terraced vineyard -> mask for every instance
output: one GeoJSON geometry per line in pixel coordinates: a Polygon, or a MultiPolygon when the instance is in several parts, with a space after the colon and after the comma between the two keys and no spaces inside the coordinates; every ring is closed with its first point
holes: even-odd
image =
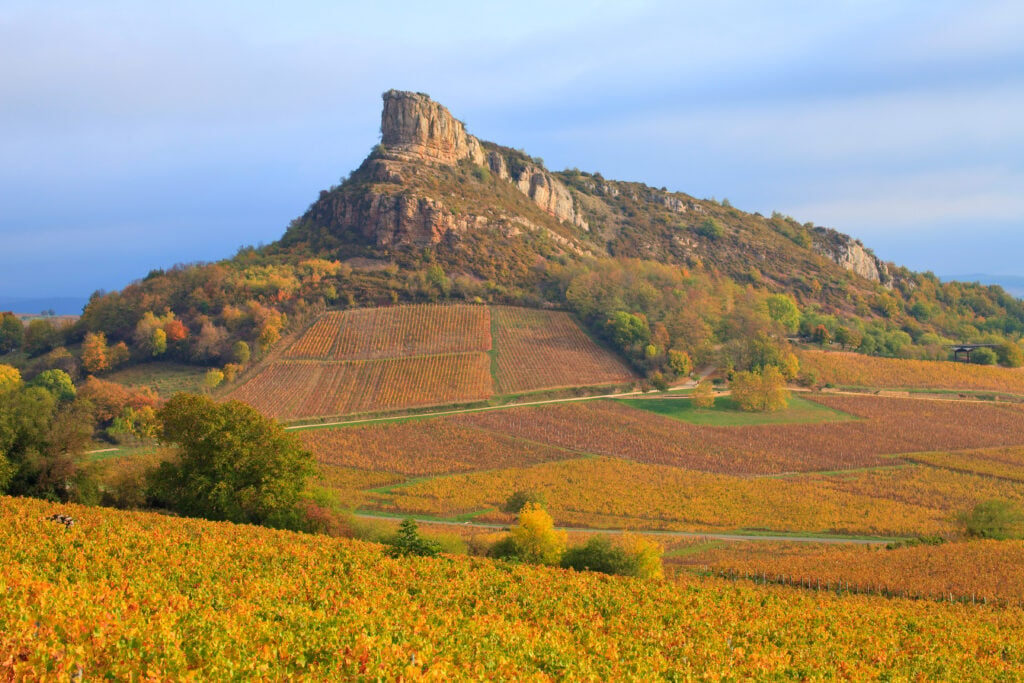
{"type": "Polygon", "coordinates": [[[1024,650],[1013,644],[1024,640],[1024,610],[851,595],[838,596],[684,576],[672,581],[644,581],[460,557],[391,559],[376,545],[238,525],[0,497],[0,678],[7,680],[66,680],[377,679],[686,680],[698,678],[779,679],[1015,680],[1024,675],[1024,650]],[[72,515],[78,522],[70,529],[46,519],[57,512],[72,515]]]}
{"type": "Polygon", "coordinates": [[[615,355],[601,348],[585,334],[569,314],[562,312],[498,306],[492,308],[496,324],[497,336],[495,345],[498,351],[497,385],[500,393],[515,393],[540,389],[574,386],[615,384],[633,381],[636,376],[615,355]]]}

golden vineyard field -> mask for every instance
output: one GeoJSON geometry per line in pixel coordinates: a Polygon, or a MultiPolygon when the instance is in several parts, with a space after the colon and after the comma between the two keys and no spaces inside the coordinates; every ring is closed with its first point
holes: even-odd
{"type": "Polygon", "coordinates": [[[926,388],[956,390],[977,390],[1024,394],[1024,368],[1006,368],[949,362],[883,358],[848,352],[827,352],[806,350],[799,353],[799,360],[802,374],[815,377],[817,382],[843,386],[899,388],[926,388]]]}
{"type": "Polygon", "coordinates": [[[686,577],[670,582],[641,581],[458,557],[390,559],[375,545],[229,524],[52,504],[36,500],[0,498],[0,678],[7,680],[237,680],[307,678],[324,680],[379,679],[682,680],[696,677],[782,679],[833,678],[924,680],[1012,680],[1024,674],[1024,610],[857,596],[836,596],[686,577]],[[78,522],[70,529],[45,519],[57,511],[71,514],[78,522]]]}
{"type": "MultiPolygon", "coordinates": [[[[968,510],[982,500],[998,498],[1024,503],[1024,484],[918,466],[859,471],[837,475],[808,474],[790,477],[751,478],[696,472],[668,466],[643,464],[603,457],[560,461],[510,469],[485,471],[419,481],[372,498],[370,505],[389,511],[445,516],[496,508],[517,490],[533,490],[545,494],[551,514],[560,524],[600,528],[654,528],[690,531],[729,531],[753,529],[781,532],[831,533],[897,536],[956,533],[956,512],[968,510]]],[[[508,520],[507,515],[484,515],[481,519],[508,520]]]]}
{"type": "Polygon", "coordinates": [[[709,567],[745,575],[761,575],[769,578],[786,577],[824,586],[841,582],[855,590],[925,596],[933,598],[972,598],[977,601],[1008,601],[1019,605],[1024,603],[1024,572],[1019,571],[1024,562],[1024,541],[984,541],[949,543],[935,546],[923,545],[891,549],[858,546],[806,547],[791,546],[786,549],[745,544],[733,547],[720,547],[688,558],[688,564],[709,567]]]}
{"type": "Polygon", "coordinates": [[[979,474],[1024,483],[1024,447],[1009,447],[1006,448],[980,449],[956,452],[935,452],[915,454],[909,459],[917,462],[951,470],[979,474]]]}

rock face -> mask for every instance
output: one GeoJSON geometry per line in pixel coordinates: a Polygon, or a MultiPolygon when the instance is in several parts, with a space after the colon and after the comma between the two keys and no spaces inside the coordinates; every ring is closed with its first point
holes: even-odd
{"type": "Polygon", "coordinates": [[[454,164],[463,159],[469,159],[478,164],[484,163],[484,153],[479,141],[467,133],[463,124],[452,116],[448,110],[423,94],[391,90],[383,94],[384,104],[381,123],[382,143],[390,152],[408,155],[447,164],[454,164]]]}
{"type": "MultiPolygon", "coordinates": [[[[512,171],[504,155],[498,151],[486,152],[478,139],[467,133],[463,124],[452,116],[448,110],[424,94],[391,90],[383,94],[384,104],[381,125],[384,159],[402,162],[426,162],[453,165],[467,159],[475,164],[488,167],[500,178],[510,182],[545,211],[559,220],[586,230],[588,225],[576,206],[569,189],[538,164],[520,164],[512,171]]],[[[401,170],[393,168],[385,163],[376,173],[383,180],[401,179],[401,170]]],[[[438,242],[444,231],[434,234],[432,241],[438,242]]],[[[461,224],[478,220],[466,218],[455,222],[461,224]]],[[[431,216],[422,216],[424,222],[433,221],[431,216]]]]}
{"type": "Polygon", "coordinates": [[[888,285],[891,279],[886,265],[865,249],[861,242],[849,236],[827,228],[815,227],[812,234],[814,251],[822,255],[848,270],[866,279],[888,285]]]}

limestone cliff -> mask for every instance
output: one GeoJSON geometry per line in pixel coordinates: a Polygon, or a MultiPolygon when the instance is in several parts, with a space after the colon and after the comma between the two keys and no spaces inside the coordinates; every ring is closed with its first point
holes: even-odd
{"type": "Polygon", "coordinates": [[[536,163],[511,163],[506,152],[496,146],[486,152],[480,141],[466,132],[464,125],[452,116],[448,110],[424,94],[391,90],[383,94],[384,104],[381,123],[382,141],[382,158],[375,171],[378,177],[385,180],[402,179],[402,163],[431,163],[454,165],[462,161],[490,168],[499,178],[510,182],[546,212],[559,220],[585,230],[587,223],[577,208],[570,191],[564,184],[536,163]]]}
{"type": "Polygon", "coordinates": [[[887,266],[865,248],[861,242],[849,236],[827,228],[815,227],[812,233],[812,244],[814,251],[831,260],[846,269],[866,279],[888,285],[890,279],[887,266]]]}

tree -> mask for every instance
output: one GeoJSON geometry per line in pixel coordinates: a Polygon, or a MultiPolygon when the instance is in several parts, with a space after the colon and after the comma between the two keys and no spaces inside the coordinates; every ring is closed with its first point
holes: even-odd
{"type": "Polygon", "coordinates": [[[789,394],[785,387],[785,379],[781,371],[776,366],[766,366],[760,371],[738,372],[731,383],[732,399],[743,411],[772,411],[784,409],[788,406],[789,394]]]}
{"type": "Polygon", "coordinates": [[[518,523],[509,531],[515,557],[528,563],[554,565],[559,562],[566,545],[567,538],[565,532],[555,530],[552,517],[537,503],[527,503],[519,514],[518,523]]]}
{"type": "Polygon", "coordinates": [[[542,507],[547,503],[545,493],[526,490],[519,490],[510,495],[509,497],[501,507],[501,511],[511,514],[519,514],[527,504],[532,503],[536,504],[542,507]]]}
{"type": "Polygon", "coordinates": [[[423,537],[419,534],[417,525],[414,519],[408,518],[401,522],[398,532],[390,539],[385,542],[389,545],[388,555],[395,558],[411,556],[418,556],[435,557],[441,552],[441,545],[437,541],[423,537]]]}
{"type": "Polygon", "coordinates": [[[99,333],[87,333],[82,344],[82,359],[83,368],[89,373],[94,374],[99,373],[110,368],[110,362],[108,356],[108,348],[105,334],[101,332],[99,333]]]}
{"type": "Polygon", "coordinates": [[[0,393],[14,390],[22,385],[22,379],[20,371],[16,368],[10,365],[0,364],[0,393]]]}
{"type": "Polygon", "coordinates": [[[37,356],[47,352],[60,344],[60,332],[50,320],[36,318],[30,321],[24,333],[22,348],[29,356],[37,356]]]}
{"type": "Polygon", "coordinates": [[[718,221],[713,218],[708,217],[696,227],[695,231],[700,235],[712,240],[717,240],[724,235],[724,229],[718,221]]]}
{"type": "Polygon", "coordinates": [[[203,382],[205,387],[211,390],[214,389],[224,381],[225,377],[225,373],[221,370],[215,368],[211,368],[205,373],[203,382]]]}
{"type": "Polygon", "coordinates": [[[163,463],[152,476],[151,493],[158,502],[184,514],[220,520],[294,528],[301,527],[302,521],[297,506],[307,478],[315,472],[314,460],[295,435],[287,432],[275,421],[265,417],[246,404],[236,401],[219,404],[205,395],[179,394],[168,400],[158,412],[162,440],[178,445],[178,460],[163,463]]]}
{"type": "Polygon", "coordinates": [[[970,513],[961,516],[961,521],[965,524],[966,532],[968,536],[1001,540],[1020,537],[1023,530],[1024,516],[1014,504],[1005,500],[989,500],[979,502],[970,513]]]}
{"type": "Polygon", "coordinates": [[[662,564],[663,546],[640,535],[626,533],[622,539],[622,546],[624,551],[631,560],[631,570],[630,575],[647,579],[664,579],[664,573],[662,564]]]}
{"type": "Polygon", "coordinates": [[[773,294],[767,298],[766,303],[770,317],[781,324],[789,334],[795,333],[799,328],[801,316],[800,311],[796,303],[791,296],[784,294],[773,294]]]}
{"type": "Polygon", "coordinates": [[[628,349],[635,345],[644,345],[649,341],[651,333],[646,318],[641,315],[636,315],[623,311],[617,311],[608,319],[606,326],[613,341],[621,348],[628,349]]]}
{"type": "Polygon", "coordinates": [[[987,365],[995,365],[997,361],[997,353],[990,348],[986,347],[980,347],[970,352],[970,361],[972,364],[987,365]]]}
{"type": "Polygon", "coordinates": [[[705,380],[698,383],[690,394],[692,402],[695,407],[704,409],[714,407],[715,395],[714,390],[710,381],[705,380]]]}
{"type": "Polygon", "coordinates": [[[244,365],[248,363],[251,357],[251,351],[249,346],[245,341],[239,340],[234,343],[232,347],[232,358],[234,362],[239,365],[244,365]]]}
{"type": "Polygon", "coordinates": [[[17,316],[10,312],[5,312],[0,315],[0,354],[5,354],[17,350],[22,346],[25,330],[22,322],[17,316]]]}
{"type": "Polygon", "coordinates": [[[568,548],[564,553],[560,563],[563,568],[573,569],[577,571],[591,571],[617,575],[633,575],[634,564],[624,550],[612,544],[608,536],[602,535],[594,535],[585,544],[568,548]]]}
{"type": "Polygon", "coordinates": [[[58,401],[65,402],[74,399],[76,395],[76,389],[70,376],[65,371],[58,369],[51,369],[44,371],[38,375],[30,382],[30,386],[37,386],[45,389],[55,397],[58,401]]]}
{"type": "Polygon", "coordinates": [[[1024,366],[1024,352],[1018,343],[1007,341],[997,346],[995,350],[1000,364],[1008,367],[1015,368],[1024,366]]]}
{"type": "Polygon", "coordinates": [[[668,350],[668,365],[671,370],[681,377],[688,376],[693,370],[693,363],[689,354],[685,351],[674,349],[668,350]]]}

